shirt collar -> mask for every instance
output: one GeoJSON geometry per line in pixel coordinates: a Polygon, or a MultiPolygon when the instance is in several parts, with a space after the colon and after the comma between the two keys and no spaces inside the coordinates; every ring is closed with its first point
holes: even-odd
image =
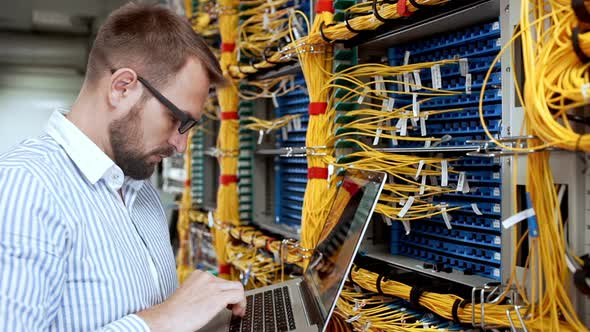
{"type": "MultiPolygon", "coordinates": [[[[61,145],[68,155],[91,184],[96,184],[100,179],[104,179],[108,186],[114,190],[120,190],[126,180],[122,170],[88,137],[59,111],[54,111],[50,118],[46,127],[46,131],[57,143],[61,145]]],[[[129,179],[134,183],[137,181],[129,179]]]]}

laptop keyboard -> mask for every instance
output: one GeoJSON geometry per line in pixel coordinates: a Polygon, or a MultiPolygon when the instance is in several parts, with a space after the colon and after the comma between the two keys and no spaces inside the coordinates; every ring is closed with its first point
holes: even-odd
{"type": "Polygon", "coordinates": [[[233,316],[230,323],[229,332],[273,332],[290,331],[296,328],[292,310],[291,301],[287,286],[282,287],[251,295],[247,296],[247,301],[246,312],[244,317],[233,316]]]}

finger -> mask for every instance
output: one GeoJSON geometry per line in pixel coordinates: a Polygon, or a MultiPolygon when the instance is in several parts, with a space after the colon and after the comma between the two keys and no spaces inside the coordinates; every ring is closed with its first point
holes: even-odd
{"type": "Polygon", "coordinates": [[[233,314],[238,316],[242,316],[245,314],[246,308],[246,301],[241,301],[243,302],[237,303],[232,305],[231,308],[233,314]]]}
{"type": "Polygon", "coordinates": [[[243,293],[243,286],[240,282],[221,280],[219,280],[217,284],[218,289],[222,291],[241,290],[243,293]]]}

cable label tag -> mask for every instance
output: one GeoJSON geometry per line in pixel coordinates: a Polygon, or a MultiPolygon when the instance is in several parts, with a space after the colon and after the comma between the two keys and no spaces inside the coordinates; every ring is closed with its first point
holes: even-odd
{"type": "Polygon", "coordinates": [[[384,100],[385,110],[389,112],[393,111],[393,110],[395,103],[395,99],[390,97],[386,100],[384,100]]]}
{"type": "Polygon", "coordinates": [[[375,85],[375,90],[378,95],[384,95],[385,93],[385,85],[383,81],[383,76],[379,75],[377,75],[374,77],[375,85]]]}
{"type": "Polygon", "coordinates": [[[471,94],[472,82],[472,76],[469,72],[465,77],[466,77],[465,88],[465,90],[466,94],[470,95],[471,94]]]}
{"type": "Polygon", "coordinates": [[[273,92],[271,95],[273,104],[276,109],[277,107],[278,109],[279,105],[277,98],[276,92],[273,92]]]}
{"type": "Polygon", "coordinates": [[[409,64],[410,52],[411,51],[405,51],[404,58],[403,66],[404,64],[404,66],[409,64]]]}
{"type": "Polygon", "coordinates": [[[448,185],[448,162],[446,159],[442,159],[444,160],[441,160],[441,186],[443,187],[447,187],[448,185]]]}
{"type": "Polygon", "coordinates": [[[412,117],[411,119],[410,117],[411,124],[413,129],[416,129],[418,127],[417,118],[412,117]]]}
{"type": "Polygon", "coordinates": [[[446,204],[442,205],[441,206],[441,213],[447,229],[452,229],[452,227],[450,223],[451,219],[450,215],[448,215],[446,207],[446,204]]]}
{"type": "Polygon", "coordinates": [[[396,75],[396,80],[398,81],[397,86],[398,84],[398,91],[400,91],[400,92],[404,89],[404,85],[403,76],[399,74],[396,75]]]}
{"type": "Polygon", "coordinates": [[[260,129],[262,130],[259,130],[258,140],[257,143],[258,145],[262,144],[263,139],[264,135],[264,130],[260,129]]]}
{"type": "Polygon", "coordinates": [[[415,179],[417,180],[420,175],[420,174],[425,163],[424,160],[420,160],[419,163],[416,174],[414,178],[415,179]]]}
{"type": "Polygon", "coordinates": [[[465,172],[460,172],[459,174],[456,191],[459,192],[463,192],[465,182],[466,174],[465,172]]]}
{"type": "Polygon", "coordinates": [[[417,87],[416,86],[416,90],[422,89],[422,84],[420,74],[420,70],[415,70],[414,69],[413,74],[414,81],[417,87]]]}
{"type": "Polygon", "coordinates": [[[372,145],[377,145],[379,142],[380,137],[382,132],[382,128],[380,127],[378,127],[376,131],[374,139],[372,145]]]}
{"type": "Polygon", "coordinates": [[[266,11],[263,15],[263,29],[268,31],[269,30],[270,20],[266,11]]]}
{"type": "Polygon", "coordinates": [[[362,92],[357,101],[358,104],[362,104],[364,100],[366,94],[368,93],[369,89],[366,87],[365,87],[362,92]]]}
{"type": "Polygon", "coordinates": [[[431,146],[431,142],[432,141],[428,140],[426,142],[425,140],[424,148],[430,148],[431,146]]]}
{"type": "Polygon", "coordinates": [[[408,77],[408,81],[410,86],[410,90],[412,91],[416,91],[418,89],[415,82],[414,77],[411,73],[407,73],[408,77]]]}
{"type": "Polygon", "coordinates": [[[506,229],[508,229],[519,223],[524,220],[535,216],[536,214],[534,208],[529,208],[511,216],[503,221],[502,222],[502,226],[506,229]]]}
{"type": "Polygon", "coordinates": [[[302,129],[302,124],[301,119],[302,118],[298,117],[294,119],[294,129],[299,131],[300,130],[302,129]]]}
{"type": "Polygon", "coordinates": [[[383,220],[386,224],[388,226],[392,226],[392,222],[390,218],[384,214],[381,214],[383,220]]]}
{"type": "Polygon", "coordinates": [[[287,131],[289,132],[293,131],[293,126],[292,121],[288,121],[287,124],[287,131]]]}
{"type": "Polygon", "coordinates": [[[403,73],[403,77],[404,91],[407,93],[411,92],[410,91],[410,87],[409,82],[410,84],[410,78],[409,73],[405,72],[407,73],[403,73]]]}
{"type": "Polygon", "coordinates": [[[406,220],[402,221],[402,223],[403,226],[405,231],[405,235],[409,235],[411,232],[411,226],[409,221],[406,220]]]}
{"type": "Polygon", "coordinates": [[[361,314],[358,314],[346,320],[347,323],[351,323],[357,320],[361,317],[361,314]]]}
{"type": "Polygon", "coordinates": [[[492,25],[492,30],[498,30],[500,27],[500,23],[498,22],[494,22],[492,25]]]}
{"type": "Polygon", "coordinates": [[[436,64],[431,67],[431,73],[432,85],[433,89],[441,89],[442,87],[442,80],[441,76],[440,65],[436,64]]]}
{"type": "Polygon", "coordinates": [[[287,129],[286,127],[282,127],[281,129],[282,137],[283,141],[287,141],[288,139],[288,133],[286,129],[287,129]]]}
{"type": "Polygon", "coordinates": [[[461,58],[459,61],[459,63],[460,75],[464,77],[466,76],[469,70],[468,59],[466,58],[461,58]]]}
{"type": "Polygon", "coordinates": [[[414,196],[410,196],[405,204],[398,214],[398,218],[403,218],[405,215],[409,210],[413,204],[415,199],[414,196]]]}
{"type": "Polygon", "coordinates": [[[420,124],[421,136],[423,136],[423,137],[427,135],[427,130],[425,120],[426,122],[426,120],[425,116],[421,116],[420,119],[420,124]]]}
{"type": "MultiPolygon", "coordinates": [[[[479,208],[478,207],[477,203],[471,203],[471,207],[473,211],[475,214],[480,216],[483,215],[483,214],[479,208]]],[[[499,228],[499,225],[498,226],[499,228]]]]}
{"type": "Polygon", "coordinates": [[[211,228],[214,226],[214,220],[213,213],[214,212],[210,211],[208,213],[208,227],[211,228]]]}
{"type": "Polygon", "coordinates": [[[423,174],[421,181],[419,195],[423,195],[425,191],[426,178],[428,178],[424,175],[423,174]]]}
{"type": "Polygon", "coordinates": [[[415,93],[413,93],[412,96],[412,104],[413,102],[412,108],[413,116],[416,118],[418,118],[420,114],[420,105],[417,99],[418,95],[415,93]]]}
{"type": "Polygon", "coordinates": [[[402,118],[401,121],[400,136],[407,136],[407,118],[402,118]]]}

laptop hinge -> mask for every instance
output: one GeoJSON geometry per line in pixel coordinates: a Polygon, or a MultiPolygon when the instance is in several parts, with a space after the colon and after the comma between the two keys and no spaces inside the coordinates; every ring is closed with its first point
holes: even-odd
{"type": "Polygon", "coordinates": [[[305,278],[300,284],[300,289],[305,306],[306,312],[311,325],[316,324],[322,328],[325,322],[322,323],[322,315],[319,307],[318,300],[313,296],[308,284],[305,278]]]}

